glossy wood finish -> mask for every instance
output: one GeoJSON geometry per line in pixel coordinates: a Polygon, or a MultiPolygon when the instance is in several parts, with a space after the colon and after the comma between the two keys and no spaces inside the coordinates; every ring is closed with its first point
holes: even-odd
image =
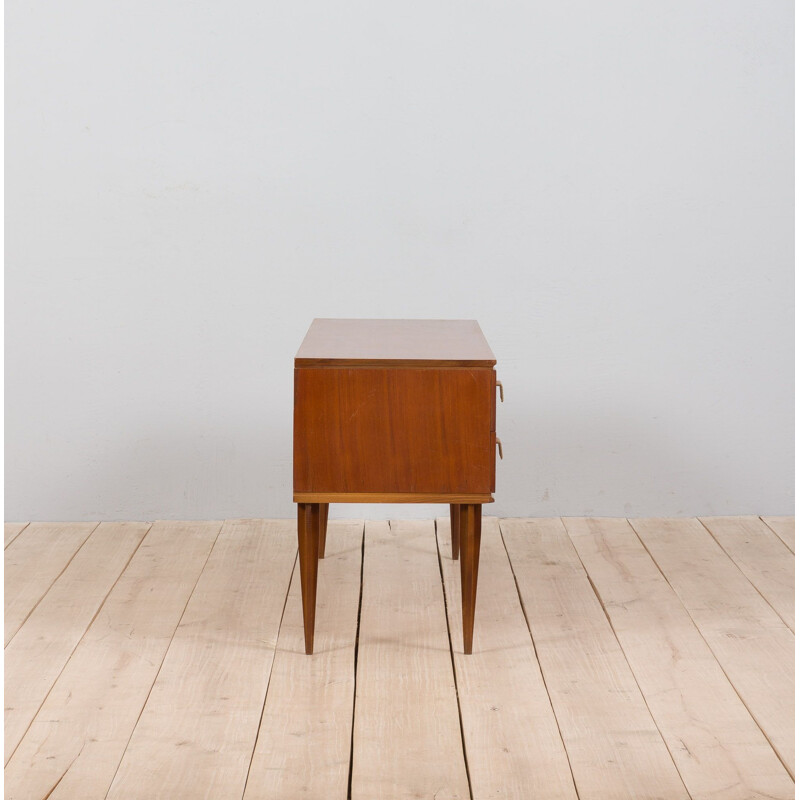
{"type": "Polygon", "coordinates": [[[294,492],[457,494],[491,494],[495,439],[491,431],[491,410],[494,393],[494,370],[486,368],[432,370],[415,368],[295,369],[294,462],[294,492]]]}
{"type": "Polygon", "coordinates": [[[329,503],[320,503],[319,551],[319,558],[323,559],[325,555],[326,540],[329,508],[329,503]]]}
{"type": "Polygon", "coordinates": [[[477,322],[472,320],[314,319],[295,358],[295,366],[417,366],[436,367],[495,366],[496,360],[477,322]]]}
{"type": "Polygon", "coordinates": [[[298,507],[298,544],[305,641],[305,648],[306,654],[313,654],[318,566],[320,535],[320,504],[300,503],[298,507]]]}
{"type": "Polygon", "coordinates": [[[459,558],[460,542],[460,504],[454,503],[450,505],[451,542],[452,557],[455,561],[459,558]]]}
{"type": "Polygon", "coordinates": [[[294,499],[298,504],[298,535],[306,649],[312,654],[318,559],[324,558],[328,507],[330,502],[441,502],[450,504],[453,529],[453,557],[458,560],[462,541],[462,601],[465,653],[471,652],[480,541],[481,504],[493,501],[495,478],[496,360],[475,320],[352,320],[318,319],[313,322],[295,358],[294,393],[294,499]]]}
{"type": "Polygon", "coordinates": [[[486,504],[493,503],[494,499],[491,494],[437,493],[399,493],[377,492],[368,493],[356,492],[294,492],[293,497],[294,503],[404,503],[444,503],[448,504],[475,503],[486,504]]]}
{"type": "Polygon", "coordinates": [[[474,622],[481,537],[481,506],[474,504],[460,505],[460,515],[459,526],[463,636],[464,654],[472,654],[474,622]]]}

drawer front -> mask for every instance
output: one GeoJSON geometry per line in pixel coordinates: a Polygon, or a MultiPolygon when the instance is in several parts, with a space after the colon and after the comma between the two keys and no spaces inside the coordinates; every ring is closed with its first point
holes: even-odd
{"type": "Polygon", "coordinates": [[[294,492],[427,493],[490,493],[493,482],[495,453],[492,429],[495,374],[492,368],[296,368],[295,372],[294,459],[294,492]]]}

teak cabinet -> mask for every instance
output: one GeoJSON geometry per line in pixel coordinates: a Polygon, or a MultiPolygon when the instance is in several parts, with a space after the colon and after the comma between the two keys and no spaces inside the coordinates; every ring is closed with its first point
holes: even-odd
{"type": "Polygon", "coordinates": [[[298,534],[306,650],[313,653],[313,642],[318,558],[323,558],[329,504],[337,502],[400,502],[449,503],[453,535],[453,558],[461,557],[462,606],[465,653],[471,652],[480,540],[481,504],[493,501],[496,445],[496,360],[475,320],[361,320],[315,319],[295,358],[294,407],[294,500],[298,505],[298,534]]]}

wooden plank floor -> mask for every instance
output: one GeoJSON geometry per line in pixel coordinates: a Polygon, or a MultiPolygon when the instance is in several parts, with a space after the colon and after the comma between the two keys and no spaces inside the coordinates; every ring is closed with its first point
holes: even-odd
{"type": "Polygon", "coordinates": [[[304,654],[294,521],[284,520],[130,523],[5,524],[6,703],[5,797],[14,800],[134,798],[326,798],[373,798],[636,800],[743,800],[793,797],[794,519],[764,516],[691,519],[484,519],[473,655],[462,654],[459,572],[451,557],[449,520],[398,522],[330,521],[326,557],[320,564],[315,655],[304,654]]]}

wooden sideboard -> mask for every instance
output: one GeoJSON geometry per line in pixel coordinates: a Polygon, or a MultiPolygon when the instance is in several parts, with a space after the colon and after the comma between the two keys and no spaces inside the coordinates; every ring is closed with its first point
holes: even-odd
{"type": "Polygon", "coordinates": [[[294,405],[294,500],[298,505],[298,531],[306,652],[313,653],[318,559],[323,557],[329,503],[449,503],[454,557],[461,559],[462,610],[465,653],[471,653],[480,544],[481,504],[492,502],[495,485],[496,420],[496,360],[475,320],[392,320],[314,319],[295,358],[294,405]]]}

